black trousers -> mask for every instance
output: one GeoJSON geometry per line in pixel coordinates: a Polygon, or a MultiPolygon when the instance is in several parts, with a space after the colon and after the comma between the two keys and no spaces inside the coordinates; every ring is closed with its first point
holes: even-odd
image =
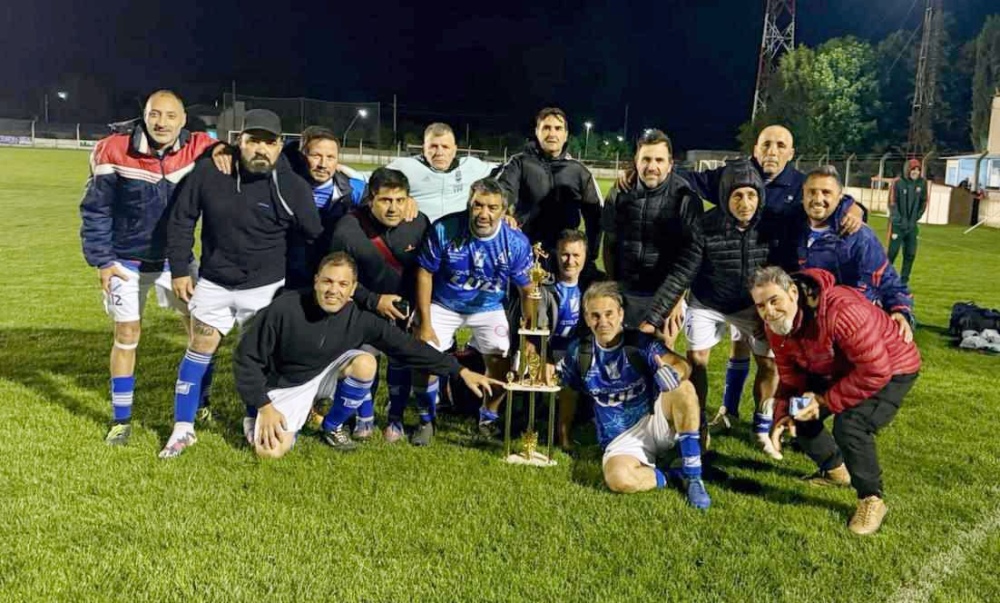
{"type": "Polygon", "coordinates": [[[823,421],[832,414],[825,408],[821,409],[820,419],[796,423],[798,441],[808,456],[823,470],[830,470],[844,463],[851,476],[851,483],[860,498],[882,494],[881,468],[878,461],[874,435],[894,418],[904,397],[916,382],[917,374],[894,376],[884,388],[858,405],[834,416],[832,435],[824,429],[823,421]]]}

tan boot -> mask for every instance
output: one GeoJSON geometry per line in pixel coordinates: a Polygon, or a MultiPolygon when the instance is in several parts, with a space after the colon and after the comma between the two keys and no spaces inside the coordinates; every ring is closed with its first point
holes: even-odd
{"type": "Polygon", "coordinates": [[[850,519],[848,527],[854,533],[860,535],[867,535],[875,533],[879,530],[887,511],[887,507],[882,499],[876,495],[872,495],[863,499],[859,500],[858,506],[854,514],[850,519]]]}
{"type": "Polygon", "coordinates": [[[851,477],[844,463],[828,471],[819,471],[805,478],[810,484],[819,486],[848,487],[851,485],[851,477]]]}

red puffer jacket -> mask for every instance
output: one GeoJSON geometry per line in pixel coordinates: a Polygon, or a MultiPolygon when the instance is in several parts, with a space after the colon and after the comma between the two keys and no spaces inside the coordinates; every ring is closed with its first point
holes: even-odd
{"type": "Polygon", "coordinates": [[[898,326],[884,310],[874,305],[854,288],[836,285],[832,273],[819,269],[807,269],[798,274],[812,282],[819,289],[819,303],[814,315],[805,322],[802,310],[797,314],[792,332],[787,336],[777,335],[767,328],[768,339],[775,354],[780,382],[775,398],[774,420],[777,421],[788,414],[788,398],[811,390],[824,394],[829,409],[836,414],[859,404],[883,388],[894,375],[912,374],[920,371],[921,359],[915,343],[906,343],[898,334],[898,326]]]}

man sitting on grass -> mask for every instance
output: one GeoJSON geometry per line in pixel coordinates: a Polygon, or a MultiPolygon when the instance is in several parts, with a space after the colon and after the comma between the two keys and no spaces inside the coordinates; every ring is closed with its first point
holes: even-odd
{"type": "Polygon", "coordinates": [[[236,386],[246,406],[258,408],[256,419],[245,418],[244,433],[260,457],[280,458],[291,449],[297,433],[305,423],[316,400],[325,397],[333,398],[327,419],[340,427],[323,433],[324,441],[340,451],[348,451],[356,447],[344,426],[369,394],[377,367],[376,357],[361,348],[369,345],[395,357],[409,366],[440,375],[459,375],[471,390],[479,395],[492,394],[489,378],[459,366],[458,362],[409,336],[387,321],[358,307],[351,300],[357,286],[357,268],[350,256],[342,252],[334,252],[321,261],[312,290],[290,292],[280,297],[258,314],[240,342],[234,357],[236,386]]]}
{"type": "Polygon", "coordinates": [[[623,331],[624,313],[622,296],[616,284],[610,281],[592,284],[583,296],[584,318],[591,334],[571,343],[557,370],[564,386],[576,394],[583,393],[594,399],[594,414],[599,442],[604,452],[602,464],[604,479],[612,492],[631,493],[666,487],[667,475],[654,465],[657,455],[678,443],[682,460],[682,474],[687,483],[687,500],[694,508],[707,509],[711,502],[701,478],[700,416],[697,393],[688,379],[690,368],[686,361],[657,340],[643,334],[623,331]]]}

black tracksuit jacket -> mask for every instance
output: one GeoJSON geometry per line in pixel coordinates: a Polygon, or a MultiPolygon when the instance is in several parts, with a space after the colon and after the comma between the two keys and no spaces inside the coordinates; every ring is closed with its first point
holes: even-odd
{"type": "Polygon", "coordinates": [[[291,170],[286,159],[280,156],[275,169],[267,175],[251,175],[238,168],[229,176],[217,170],[210,158],[199,160],[191,174],[184,180],[179,188],[167,221],[167,253],[173,278],[188,276],[196,222],[202,218],[200,276],[216,284],[231,289],[249,289],[274,283],[285,278],[287,237],[290,230],[298,230],[308,242],[319,236],[323,229],[309,185],[291,170]]]}

